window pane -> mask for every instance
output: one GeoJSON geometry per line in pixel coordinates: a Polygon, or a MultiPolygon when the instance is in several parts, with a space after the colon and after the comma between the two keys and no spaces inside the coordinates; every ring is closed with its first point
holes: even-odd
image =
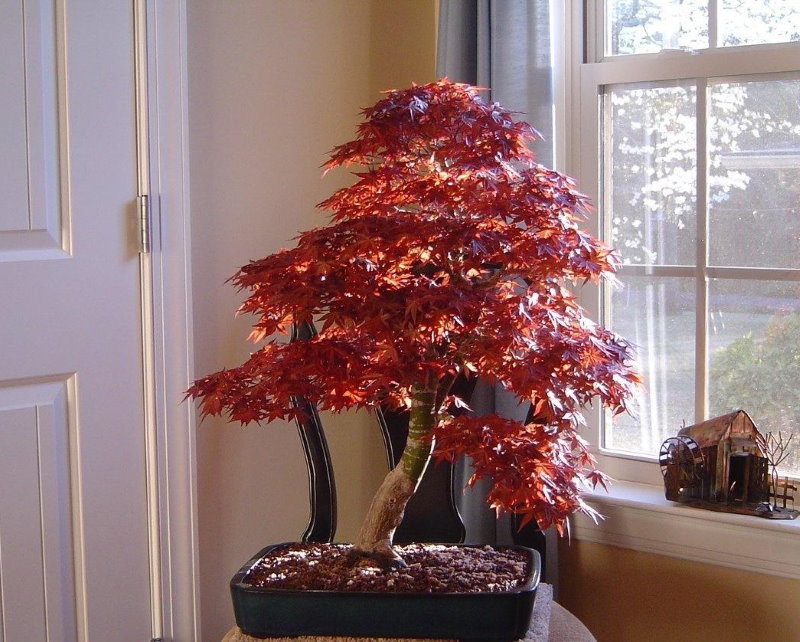
{"type": "Polygon", "coordinates": [[[683,48],[696,49],[708,47],[708,15],[707,0],[609,0],[607,7],[607,26],[608,42],[606,48],[608,55],[621,55],[655,53],[665,49],[676,49],[683,48]]]}
{"type": "Polygon", "coordinates": [[[768,81],[714,84],[709,87],[709,197],[710,263],[716,265],[731,266],[800,268],[800,80],[795,78],[768,81]]]}
{"type": "Polygon", "coordinates": [[[611,449],[656,456],[663,439],[676,433],[684,421],[688,424],[694,423],[695,349],[695,283],[693,279],[666,277],[625,277],[624,287],[612,292],[610,304],[611,328],[637,345],[637,368],[645,378],[645,389],[636,401],[638,420],[626,415],[621,415],[606,423],[605,446],[611,449]]]}
{"type": "Polygon", "coordinates": [[[719,0],[719,38],[722,46],[730,46],[784,42],[800,40],[800,2],[796,0],[719,0]]]}
{"type": "MultiPolygon", "coordinates": [[[[773,431],[800,432],[800,316],[800,283],[785,282],[713,279],[709,290],[710,416],[716,416],[741,407],[749,413],[762,433],[773,431]]],[[[792,442],[792,453],[782,467],[796,474],[800,474],[800,433],[792,442]]]]}
{"type": "Polygon", "coordinates": [[[609,175],[604,182],[604,201],[610,211],[606,214],[611,236],[611,245],[617,249],[625,264],[663,264],[686,265],[695,263],[696,215],[696,136],[695,131],[696,93],[694,85],[655,86],[651,85],[613,86],[606,89],[606,103],[609,114],[604,148],[609,175]]]}

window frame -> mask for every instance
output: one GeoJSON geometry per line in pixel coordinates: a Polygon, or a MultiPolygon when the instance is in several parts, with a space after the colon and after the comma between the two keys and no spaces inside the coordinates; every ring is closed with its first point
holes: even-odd
{"type": "MultiPolygon", "coordinates": [[[[749,516],[707,511],[669,502],[664,497],[663,482],[657,462],[623,454],[611,454],[593,446],[600,468],[615,480],[608,489],[585,493],[587,501],[607,519],[595,521],[578,513],[569,520],[574,539],[800,580],[800,564],[796,552],[800,546],[800,518],[793,521],[775,521],[749,516]]],[[[586,39],[585,23],[597,25],[597,0],[550,0],[553,52],[555,166],[578,179],[580,189],[595,198],[600,156],[597,123],[597,81],[613,73],[606,56],[597,57],[596,40],[592,35],[586,39]],[[594,106],[588,110],[586,96],[592,97],[594,106]],[[586,91],[594,85],[594,93],[586,91]]],[[[772,56],[780,55],[787,45],[765,45],[755,57],[750,47],[725,48],[725,55],[747,72],[755,74],[772,56]]],[[[630,66],[649,59],[664,73],[667,67],[687,60],[688,51],[627,56],[630,66]]],[[[600,293],[597,287],[586,286],[578,294],[579,300],[589,313],[599,319],[600,293]]],[[[594,406],[586,412],[587,425],[584,436],[593,444],[597,444],[600,433],[600,410],[594,406]]],[[[587,223],[593,234],[599,234],[599,218],[595,215],[587,223]]],[[[721,64],[712,58],[702,64],[712,66],[721,64]]]]}
{"type": "MultiPolygon", "coordinates": [[[[569,174],[577,177],[580,188],[598,205],[587,223],[594,236],[604,237],[600,183],[604,169],[601,123],[603,113],[602,96],[604,86],[648,82],[668,82],[686,79],[698,82],[696,109],[698,114],[706,113],[706,87],[709,82],[756,80],[759,76],[800,72],[800,42],[708,48],[699,51],[673,50],[644,54],[606,55],[603,39],[606,30],[605,1],[565,0],[562,13],[555,11],[554,29],[563,35],[552,39],[565,44],[554,52],[557,102],[555,110],[563,118],[556,118],[556,163],[569,174]]],[[[708,402],[708,358],[706,324],[708,316],[708,293],[710,280],[716,277],[735,278],[768,277],[777,280],[800,281],[800,269],[722,267],[709,265],[707,193],[706,118],[698,118],[696,131],[697,177],[697,247],[695,264],[687,266],[657,265],[653,266],[637,265],[621,267],[619,274],[692,277],[696,285],[695,346],[695,419],[703,414],[708,402]]],[[[603,410],[594,406],[586,412],[586,434],[601,468],[615,479],[659,486],[663,483],[655,452],[650,456],[611,450],[604,446],[603,410]]],[[[603,304],[603,288],[585,286],[579,294],[580,302],[593,317],[607,322],[608,306],[603,304]]],[[[711,2],[710,15],[716,15],[716,2],[711,2]]],[[[710,43],[715,38],[714,29],[710,29],[710,43]]]]}

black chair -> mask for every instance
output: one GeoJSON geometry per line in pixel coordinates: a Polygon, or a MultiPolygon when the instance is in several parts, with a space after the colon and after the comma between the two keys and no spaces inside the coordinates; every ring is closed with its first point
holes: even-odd
{"type": "MultiPolygon", "coordinates": [[[[403,520],[395,534],[394,541],[398,544],[414,542],[461,543],[465,540],[466,530],[456,502],[456,492],[462,492],[455,484],[455,467],[446,461],[428,467],[417,491],[408,503],[403,520]]],[[[310,490],[310,521],[301,539],[306,542],[332,542],[336,529],[336,493],[333,467],[323,427],[315,406],[301,396],[294,399],[296,406],[304,409],[303,417],[297,423],[308,471],[310,490]]],[[[385,449],[387,464],[391,469],[397,464],[404,448],[408,432],[408,414],[379,410],[375,413],[385,449]]],[[[545,571],[545,535],[532,523],[519,530],[517,520],[513,520],[512,530],[514,542],[538,550],[541,556],[543,575],[545,571]]],[[[318,333],[311,323],[293,327],[292,340],[308,340],[318,333]]],[[[461,379],[454,385],[454,391],[465,399],[471,399],[475,385],[474,380],[461,379]]],[[[480,542],[491,545],[496,542],[480,542]]]]}

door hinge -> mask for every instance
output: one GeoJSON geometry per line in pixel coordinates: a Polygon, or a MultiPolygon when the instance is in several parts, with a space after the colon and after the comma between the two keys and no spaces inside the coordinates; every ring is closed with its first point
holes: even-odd
{"type": "Polygon", "coordinates": [[[145,254],[150,253],[151,249],[151,223],[149,197],[148,195],[141,195],[137,197],[138,207],[138,214],[137,218],[138,226],[138,238],[139,252],[145,254]]]}
{"type": "Polygon", "coordinates": [[[149,642],[163,642],[163,638],[159,637],[155,638],[151,638],[151,641],[149,642]]]}

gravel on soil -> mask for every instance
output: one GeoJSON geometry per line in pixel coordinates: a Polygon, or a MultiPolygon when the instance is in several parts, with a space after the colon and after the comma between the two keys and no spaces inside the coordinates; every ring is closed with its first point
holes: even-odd
{"type": "Polygon", "coordinates": [[[363,557],[356,564],[348,553],[354,547],[346,544],[294,543],[277,547],[254,564],[244,578],[245,583],[252,586],[274,589],[370,592],[374,591],[427,593],[438,592],[469,593],[509,591],[523,587],[528,563],[524,552],[510,548],[478,547],[431,544],[412,544],[394,547],[407,564],[406,568],[385,570],[363,557]]]}

